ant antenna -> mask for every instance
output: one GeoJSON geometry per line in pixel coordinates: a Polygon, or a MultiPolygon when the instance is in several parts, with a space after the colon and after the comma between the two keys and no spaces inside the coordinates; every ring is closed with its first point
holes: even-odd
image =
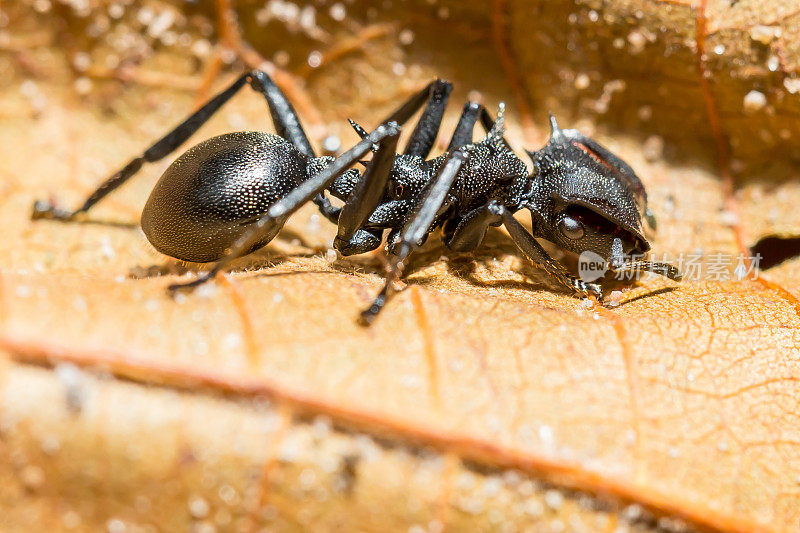
{"type": "Polygon", "coordinates": [[[654,262],[642,260],[636,260],[620,264],[612,269],[618,273],[627,273],[625,272],[637,273],[644,271],[650,272],[661,275],[675,281],[680,281],[682,276],[679,270],[671,264],[659,262],[654,262]]]}

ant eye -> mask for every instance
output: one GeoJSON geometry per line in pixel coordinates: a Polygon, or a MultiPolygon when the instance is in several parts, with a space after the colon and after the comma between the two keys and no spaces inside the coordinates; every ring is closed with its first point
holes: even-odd
{"type": "Polygon", "coordinates": [[[564,215],[558,222],[557,227],[562,234],[569,239],[573,240],[577,240],[583,237],[585,232],[583,225],[581,222],[569,216],[564,215]]]}
{"type": "Polygon", "coordinates": [[[398,199],[402,198],[402,197],[404,190],[404,186],[399,184],[395,186],[393,192],[395,198],[398,199]]]}

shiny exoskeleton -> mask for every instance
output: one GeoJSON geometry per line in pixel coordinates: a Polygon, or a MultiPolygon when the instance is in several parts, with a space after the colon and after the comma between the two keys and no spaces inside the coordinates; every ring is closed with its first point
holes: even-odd
{"type": "Polygon", "coordinates": [[[33,218],[69,220],[86,211],[138,171],[144,163],[159,160],[176,149],[241,88],[248,85],[265,97],[278,133],[240,132],[221,135],[194,146],[171,164],[153,189],[141,216],[142,229],[155,248],[167,255],[190,262],[216,262],[209,272],[188,283],[171,285],[170,290],[192,287],[209,280],[233,260],[269,243],[299,207],[313,200],[325,217],[339,226],[333,246],[344,255],[363,253],[379,247],[385,235],[390,258],[383,288],[371,306],[362,313],[362,321],[369,324],[385,304],[393,283],[402,273],[403,261],[439,227],[446,247],[465,253],[479,247],[489,226],[504,226],[518,247],[570,291],[602,299],[601,286],[577,278],[549,256],[534,237],[541,237],[571,252],[599,254],[613,270],[645,269],[678,280],[681,274],[672,265],[629,259],[629,254],[643,254],[649,250],[642,223],[651,220],[643,184],[629,166],[598,143],[574,130],[561,130],[551,116],[551,140],[539,151],[527,152],[533,163],[532,171],[511,149],[503,136],[503,105],[495,122],[481,105],[469,102],[465,106],[445,154],[427,160],[438,133],[452,85],[437,79],[413,96],[370,133],[351,121],[362,140],[337,158],[316,156],[291,104],[265,72],[256,70],[245,74],[104,183],[75,211],[66,211],[41,200],[34,205],[33,218]],[[425,106],[402,154],[396,154],[401,126],[425,106]],[[532,213],[532,233],[519,223],[512,214],[523,209],[532,213]],[[479,120],[488,133],[484,139],[473,143],[473,130],[479,120]],[[332,206],[326,192],[345,202],[341,208],[332,206]],[[362,172],[352,167],[373,151],[362,172]]]}

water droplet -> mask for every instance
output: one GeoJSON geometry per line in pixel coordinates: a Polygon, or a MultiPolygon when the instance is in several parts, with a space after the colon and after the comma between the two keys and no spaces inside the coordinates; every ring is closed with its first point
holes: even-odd
{"type": "Polygon", "coordinates": [[[240,334],[234,333],[228,333],[223,337],[222,341],[222,345],[225,350],[233,350],[237,348],[242,345],[243,340],[240,334]]]}
{"type": "Polygon", "coordinates": [[[20,479],[27,490],[34,492],[41,488],[45,482],[45,475],[44,471],[41,467],[34,465],[26,465],[20,472],[20,479]]]}
{"type": "Polygon", "coordinates": [[[668,456],[671,458],[678,458],[680,455],[680,451],[676,446],[675,448],[674,446],[669,448],[668,452],[668,456]]]}
{"type": "Polygon", "coordinates": [[[524,506],[524,511],[528,516],[536,518],[541,517],[544,513],[544,505],[540,501],[536,500],[531,500],[526,502],[524,506]]]}
{"type": "Polygon", "coordinates": [[[736,226],[739,221],[739,218],[736,212],[729,210],[721,210],[719,217],[721,223],[729,227],[736,226]]]}
{"type": "Polygon", "coordinates": [[[497,496],[502,488],[503,484],[502,479],[497,476],[490,476],[483,482],[483,494],[487,497],[491,498],[497,496]]]}
{"type": "Polygon", "coordinates": [[[751,113],[761,110],[766,106],[767,102],[766,96],[762,92],[755,90],[751,90],[744,98],[743,102],[744,112],[751,113]]]}
{"type": "Polygon", "coordinates": [[[800,93],[800,78],[786,78],[783,83],[786,90],[791,94],[796,94],[800,93]]]}
{"type": "Polygon", "coordinates": [[[30,287],[26,285],[18,285],[15,290],[15,295],[20,298],[27,298],[32,295],[32,291],[30,287]]]}
{"type": "Polygon", "coordinates": [[[564,498],[563,494],[559,491],[555,489],[550,490],[546,491],[544,498],[546,504],[549,508],[553,510],[557,510],[562,507],[564,502],[564,498]]]}
{"type": "MultiPolygon", "coordinates": [[[[80,77],[75,79],[72,86],[79,95],[84,96],[88,94],[92,91],[93,84],[91,80],[85,76],[80,77]]],[[[112,247],[112,258],[114,249],[112,247]]]]}
{"type": "Polygon", "coordinates": [[[331,153],[335,153],[340,149],[341,145],[341,141],[338,136],[334,135],[328,135],[323,139],[322,146],[324,151],[331,153]]]}
{"type": "Polygon", "coordinates": [[[632,504],[624,507],[622,514],[625,519],[630,522],[634,522],[641,518],[643,514],[643,509],[640,505],[636,504],[632,504]]]}
{"type": "Polygon", "coordinates": [[[65,529],[77,529],[81,524],[81,517],[77,512],[73,511],[66,511],[62,516],[62,523],[65,529]]]}
{"type": "Polygon", "coordinates": [[[628,34],[627,39],[631,47],[630,49],[632,54],[637,54],[641,53],[644,49],[647,42],[646,38],[640,31],[634,30],[628,34]]]}
{"type": "Polygon", "coordinates": [[[207,501],[203,498],[199,496],[194,496],[190,498],[188,504],[188,508],[191,516],[196,519],[202,519],[208,516],[210,511],[210,507],[207,501]]]}
{"type": "Polygon", "coordinates": [[[400,43],[407,46],[413,43],[415,37],[413,31],[408,29],[404,29],[399,33],[398,38],[400,43]]]}
{"type": "Polygon", "coordinates": [[[577,90],[584,90],[590,86],[591,81],[589,76],[584,73],[580,73],[575,77],[574,86],[577,90]]]}
{"type": "Polygon", "coordinates": [[[46,454],[51,456],[56,454],[60,450],[61,446],[60,440],[54,435],[46,435],[42,440],[41,445],[42,451],[46,454]]]}
{"type": "Polygon", "coordinates": [[[309,53],[307,60],[308,65],[312,68],[318,68],[322,63],[322,56],[321,52],[315,50],[309,53]]]}
{"type": "Polygon", "coordinates": [[[652,135],[645,140],[643,147],[643,154],[646,160],[650,162],[656,161],[662,158],[665,144],[663,138],[657,135],[652,135]]]}
{"type": "Polygon", "coordinates": [[[309,490],[313,484],[317,482],[317,473],[309,468],[304,468],[300,475],[299,479],[300,483],[300,487],[304,490],[309,490]]]}
{"type": "Polygon", "coordinates": [[[125,523],[119,519],[113,518],[106,523],[106,527],[107,533],[125,533],[126,529],[127,529],[125,523]]]}
{"type": "Polygon", "coordinates": [[[346,15],[346,11],[345,6],[341,3],[337,2],[331,6],[329,10],[329,14],[331,18],[337,21],[341,21],[345,19],[346,15]]]}
{"type": "Polygon", "coordinates": [[[776,72],[780,67],[780,61],[778,57],[774,55],[769,57],[767,61],[767,65],[768,69],[772,72],[776,72]]]}
{"type": "Polygon", "coordinates": [[[214,297],[217,292],[217,288],[216,284],[212,283],[204,283],[197,288],[194,292],[199,298],[209,299],[214,297]]]}

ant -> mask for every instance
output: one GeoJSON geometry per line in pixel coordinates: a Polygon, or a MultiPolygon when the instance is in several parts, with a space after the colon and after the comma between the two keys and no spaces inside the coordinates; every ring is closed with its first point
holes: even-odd
{"type": "Polygon", "coordinates": [[[626,260],[626,254],[644,254],[650,247],[642,228],[642,220],[651,221],[643,185],[630,166],[595,141],[574,130],[561,130],[551,114],[551,139],[541,150],[527,153],[534,165],[531,173],[504,138],[504,107],[501,103],[496,123],[482,105],[469,101],[464,107],[445,154],[427,160],[437,136],[452,85],[437,78],[403,104],[369,133],[350,120],[362,140],[336,158],[316,156],[293,107],[267,73],[255,69],[243,75],[97,188],[76,211],[67,211],[45,201],[34,202],[32,219],[73,220],[132,177],[145,163],[160,160],[178,148],[246,84],[265,97],[278,135],[259,132],[230,132],[199,143],[176,159],[157,182],[144,208],[140,225],[152,245],[163,254],[185,261],[214,264],[209,271],[186,283],[169,285],[169,291],[195,287],[210,280],[234,260],[270,243],[291,215],[311,200],[324,216],[339,227],[333,245],[343,256],[368,252],[379,247],[386,231],[389,260],[384,285],[371,306],[361,313],[361,323],[370,324],[385,305],[394,281],[402,275],[404,262],[434,230],[441,227],[445,246],[460,253],[477,249],[490,226],[504,226],[514,242],[532,262],[540,266],[569,291],[602,300],[601,285],[576,278],[547,254],[533,236],[541,237],[569,251],[597,253],[614,271],[645,269],[679,281],[680,273],[670,264],[626,260]],[[402,154],[396,153],[401,126],[425,106],[402,154]],[[532,234],[512,215],[524,208],[532,215],[532,234]],[[483,141],[473,142],[473,130],[479,119],[487,134],[483,141]],[[341,207],[334,207],[325,192],[345,202],[341,207]],[[363,172],[350,167],[362,162],[363,172]],[[360,161],[371,151],[369,163],[360,161]]]}

